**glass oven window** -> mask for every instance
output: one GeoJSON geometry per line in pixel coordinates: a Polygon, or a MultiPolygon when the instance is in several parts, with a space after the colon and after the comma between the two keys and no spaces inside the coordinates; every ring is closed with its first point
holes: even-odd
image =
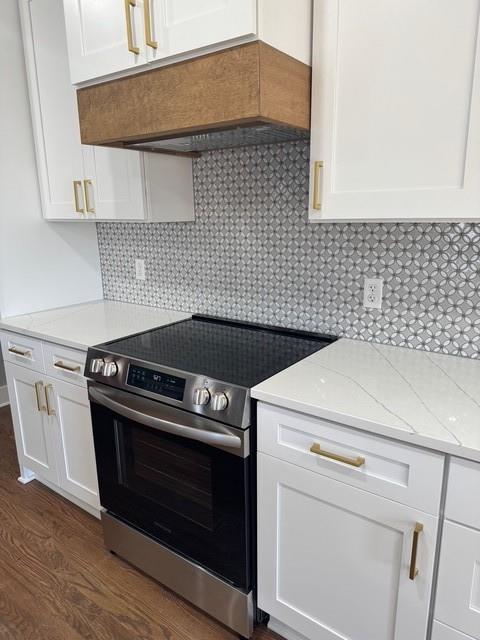
{"type": "Polygon", "coordinates": [[[119,484],[140,495],[147,496],[150,501],[179,515],[212,532],[214,525],[212,482],[212,459],[204,453],[194,450],[178,442],[159,438],[155,432],[143,429],[125,430],[120,422],[115,420],[114,425],[116,442],[118,478],[119,484]]]}

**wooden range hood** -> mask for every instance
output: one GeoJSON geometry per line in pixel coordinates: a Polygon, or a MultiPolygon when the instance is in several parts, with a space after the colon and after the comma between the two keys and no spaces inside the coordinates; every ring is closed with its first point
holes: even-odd
{"type": "Polygon", "coordinates": [[[261,42],[254,42],[126,77],[79,89],[77,93],[82,144],[114,146],[166,153],[190,154],[207,150],[308,138],[310,123],[310,97],[311,67],[261,42]]]}

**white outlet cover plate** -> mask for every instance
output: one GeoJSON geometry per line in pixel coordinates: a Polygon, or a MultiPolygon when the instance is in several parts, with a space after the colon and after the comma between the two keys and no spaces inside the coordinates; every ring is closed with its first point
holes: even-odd
{"type": "Polygon", "coordinates": [[[146,279],[145,266],[145,260],[143,259],[136,259],[135,262],[135,271],[136,279],[139,280],[144,280],[146,279]]]}
{"type": "Polygon", "coordinates": [[[383,285],[383,279],[379,278],[365,278],[364,285],[364,291],[363,306],[366,308],[382,309],[383,285]]]}

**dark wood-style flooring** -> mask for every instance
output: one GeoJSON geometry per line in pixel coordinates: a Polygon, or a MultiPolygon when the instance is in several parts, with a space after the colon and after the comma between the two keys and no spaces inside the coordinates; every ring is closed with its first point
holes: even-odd
{"type": "MultiPolygon", "coordinates": [[[[104,549],[100,522],[36,481],[24,486],[17,482],[18,469],[9,408],[0,409],[0,639],[8,640],[233,640],[236,636],[199,611],[104,549]]],[[[257,628],[254,640],[273,640],[279,637],[263,628],[257,628]]]]}

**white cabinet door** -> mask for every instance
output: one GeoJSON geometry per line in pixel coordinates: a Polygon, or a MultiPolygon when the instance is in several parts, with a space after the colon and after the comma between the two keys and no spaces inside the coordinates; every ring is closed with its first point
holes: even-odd
{"type": "Polygon", "coordinates": [[[37,372],[6,362],[6,373],[19,463],[45,479],[54,483],[58,481],[55,452],[55,428],[47,414],[44,377],[37,372]]]}
{"type": "Polygon", "coordinates": [[[314,473],[264,454],[258,454],[258,558],[259,606],[281,623],[312,640],[425,640],[426,634],[436,540],[437,518],[411,508],[314,473]],[[419,535],[416,562],[418,573],[414,580],[409,579],[415,523],[423,524],[423,531],[419,535]]]}
{"type": "Polygon", "coordinates": [[[468,636],[452,628],[442,624],[435,620],[433,624],[431,640],[475,640],[470,636],[468,636]]]}
{"type": "Polygon", "coordinates": [[[342,220],[436,220],[478,219],[480,215],[480,66],[479,28],[480,0],[453,1],[445,0],[315,0],[314,7],[310,204],[310,220],[315,221],[342,220]]]}
{"type": "Polygon", "coordinates": [[[51,220],[146,220],[142,155],[138,152],[81,145],[76,96],[69,79],[62,5],[62,0],[21,0],[23,29],[28,71],[39,175],[44,217],[51,220]]]}
{"type": "Polygon", "coordinates": [[[146,214],[142,154],[135,151],[102,147],[84,146],[84,164],[86,180],[85,198],[87,215],[91,218],[99,220],[145,220],[146,214]]]}
{"type": "Polygon", "coordinates": [[[446,520],[442,537],[435,614],[436,619],[475,638],[480,640],[480,531],[475,530],[446,520]]]}
{"type": "Polygon", "coordinates": [[[55,423],[57,434],[57,452],[59,479],[60,486],[64,490],[95,508],[99,508],[98,484],[95,459],[92,427],[87,389],[83,387],[49,377],[46,382],[46,391],[50,408],[55,412],[55,423]]]}
{"type": "Polygon", "coordinates": [[[23,0],[20,5],[23,25],[24,40],[37,158],[37,162],[44,217],[50,219],[79,219],[84,205],[82,184],[83,174],[83,161],[75,90],[71,87],[66,50],[65,30],[61,0],[23,0]],[[76,195],[78,207],[74,206],[76,195]]]}
{"type": "Polygon", "coordinates": [[[170,56],[184,53],[237,38],[255,35],[257,30],[257,0],[151,0],[151,20],[153,32],[153,38],[158,44],[157,49],[147,47],[150,60],[158,59],[166,55],[170,56]]]}
{"type": "Polygon", "coordinates": [[[124,70],[146,62],[143,14],[143,0],[78,0],[64,0],[65,18],[70,66],[71,82],[75,84],[124,70]],[[129,28],[131,27],[131,37],[129,38],[129,28]]]}

